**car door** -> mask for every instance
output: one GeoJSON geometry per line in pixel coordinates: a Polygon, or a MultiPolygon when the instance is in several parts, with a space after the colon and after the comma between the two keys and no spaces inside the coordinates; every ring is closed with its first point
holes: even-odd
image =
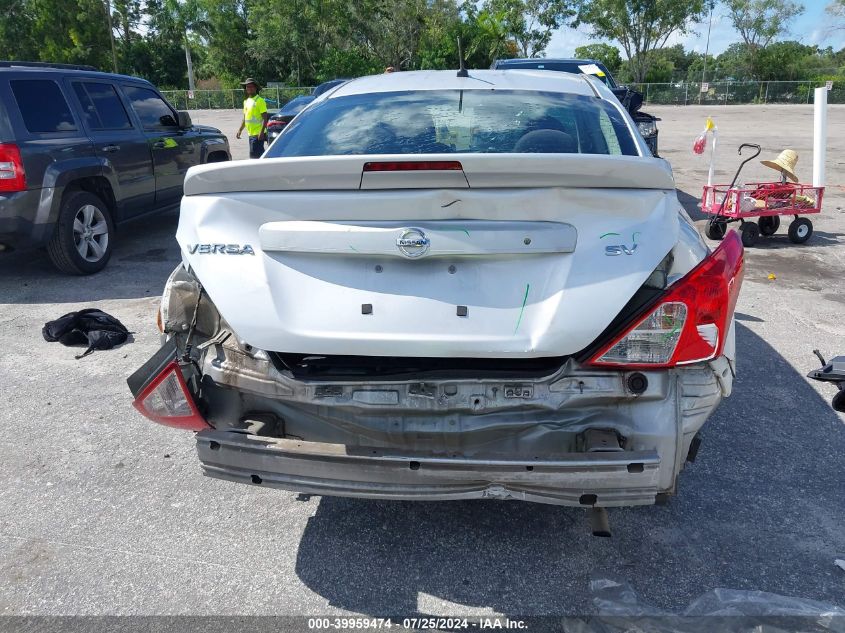
{"type": "Polygon", "coordinates": [[[130,119],[125,106],[113,84],[107,81],[91,79],[67,81],[80,109],[87,134],[94,144],[95,152],[113,167],[119,186],[119,191],[115,192],[118,203],[118,220],[130,218],[144,213],[152,209],[155,199],[155,182],[152,157],[146,138],[139,127],[130,119]]]}
{"type": "Polygon", "coordinates": [[[129,101],[142,127],[152,154],[156,186],[156,207],[162,207],[178,203],[182,195],[185,174],[190,167],[199,163],[199,135],[192,129],[179,129],[177,113],[170,106],[156,91],[148,87],[130,84],[123,84],[122,89],[129,101]]]}

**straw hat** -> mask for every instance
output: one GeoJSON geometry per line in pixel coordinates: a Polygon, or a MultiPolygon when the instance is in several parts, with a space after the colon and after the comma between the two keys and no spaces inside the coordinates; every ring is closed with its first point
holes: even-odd
{"type": "Polygon", "coordinates": [[[798,155],[794,150],[788,149],[784,149],[775,160],[764,160],[760,162],[764,165],[776,170],[784,174],[794,182],[799,182],[798,178],[795,174],[795,167],[798,160],[798,155]]]}

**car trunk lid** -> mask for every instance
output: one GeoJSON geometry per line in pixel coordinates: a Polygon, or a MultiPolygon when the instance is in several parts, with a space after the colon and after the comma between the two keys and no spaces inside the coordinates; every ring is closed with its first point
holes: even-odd
{"type": "Polygon", "coordinates": [[[395,179],[371,189],[362,188],[363,164],[373,157],[263,160],[225,168],[193,170],[188,178],[177,237],[186,259],[231,327],[246,343],[270,351],[299,354],[408,357],[527,358],[566,356],[585,348],[604,330],[677,241],[677,201],[665,163],[653,159],[613,160],[630,157],[551,156],[450,156],[442,160],[460,160],[461,172],[451,169],[444,179],[460,174],[465,186],[439,186],[436,170],[387,173],[395,179]]]}

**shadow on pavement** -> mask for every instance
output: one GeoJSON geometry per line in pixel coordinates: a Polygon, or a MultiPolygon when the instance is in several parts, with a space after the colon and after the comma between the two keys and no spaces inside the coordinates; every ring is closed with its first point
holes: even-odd
{"type": "Polygon", "coordinates": [[[701,198],[701,191],[696,195],[692,195],[680,189],[676,189],[677,196],[679,201],[687,213],[693,221],[705,220],[711,216],[702,212],[700,208],[701,198]]]}
{"type": "MultiPolygon", "coordinates": [[[[845,426],[823,398],[765,341],[738,322],[739,373],[733,397],[725,401],[703,429],[704,442],[697,461],[680,475],[679,494],[668,506],[610,510],[611,540],[590,537],[587,516],[582,509],[492,501],[437,503],[381,502],[322,497],[302,536],[295,569],[303,583],[334,606],[373,616],[459,612],[481,614],[489,610],[510,615],[582,615],[594,612],[588,583],[593,576],[621,578],[631,583],[645,603],[676,611],[710,588],[753,589],[844,605],[842,571],[834,566],[833,559],[845,557],[845,495],[845,426]],[[800,412],[799,417],[783,416],[787,410],[800,412]]],[[[808,349],[807,371],[816,363],[808,349]]]]}
{"type": "Polygon", "coordinates": [[[179,213],[174,211],[142,221],[129,223],[118,228],[116,244],[109,263],[102,272],[88,276],[71,276],[60,273],[52,267],[43,249],[3,254],[0,258],[0,303],[11,304],[73,303],[80,304],[107,299],[126,299],[160,295],[166,279],[180,260],[180,252],[175,236],[179,213]]]}

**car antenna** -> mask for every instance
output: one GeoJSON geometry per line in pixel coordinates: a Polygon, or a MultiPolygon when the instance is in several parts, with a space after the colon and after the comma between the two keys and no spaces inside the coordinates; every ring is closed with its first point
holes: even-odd
{"type": "Polygon", "coordinates": [[[469,77],[467,68],[466,68],[462,50],[462,46],[460,37],[457,37],[457,41],[459,61],[459,69],[456,76],[459,77],[465,78],[469,77]]]}

